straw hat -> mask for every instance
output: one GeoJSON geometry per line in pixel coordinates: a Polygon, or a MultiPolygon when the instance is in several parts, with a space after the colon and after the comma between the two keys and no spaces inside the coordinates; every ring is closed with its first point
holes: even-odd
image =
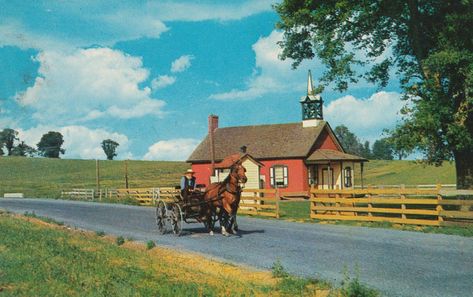
{"type": "Polygon", "coordinates": [[[194,174],[195,173],[192,169],[188,169],[184,174],[194,174]]]}

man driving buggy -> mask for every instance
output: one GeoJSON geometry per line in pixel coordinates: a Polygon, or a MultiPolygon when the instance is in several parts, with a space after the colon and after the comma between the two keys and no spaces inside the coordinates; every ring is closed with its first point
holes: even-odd
{"type": "Polygon", "coordinates": [[[190,193],[195,190],[196,184],[196,178],[194,175],[195,172],[191,169],[188,169],[182,177],[180,182],[181,192],[181,197],[183,198],[184,202],[188,202],[188,198],[190,193]]]}

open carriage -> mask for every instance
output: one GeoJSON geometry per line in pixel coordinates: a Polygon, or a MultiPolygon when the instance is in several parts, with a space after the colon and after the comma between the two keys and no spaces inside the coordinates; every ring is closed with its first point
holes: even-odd
{"type": "Polygon", "coordinates": [[[159,233],[163,234],[167,232],[169,226],[172,232],[177,235],[180,235],[182,231],[182,227],[183,223],[203,223],[206,228],[209,228],[208,223],[214,224],[218,219],[217,214],[208,207],[210,207],[209,202],[204,200],[204,192],[200,190],[194,190],[196,191],[190,192],[186,199],[179,194],[175,194],[172,198],[162,199],[157,197],[156,204],[156,222],[159,233]],[[208,215],[212,215],[209,221],[208,215]]]}
{"type": "Polygon", "coordinates": [[[240,201],[242,188],[240,185],[246,183],[247,179],[245,174],[246,170],[242,165],[241,160],[241,156],[237,154],[226,158],[220,163],[227,164],[230,169],[229,175],[221,182],[210,184],[205,191],[195,190],[188,193],[187,197],[183,197],[175,192],[170,199],[163,199],[159,196],[156,201],[156,222],[158,230],[161,234],[166,233],[168,224],[175,235],[180,235],[182,231],[182,223],[203,223],[206,229],[212,234],[216,220],[219,221],[223,235],[229,235],[227,229],[236,234],[237,229],[236,216],[240,201]]]}

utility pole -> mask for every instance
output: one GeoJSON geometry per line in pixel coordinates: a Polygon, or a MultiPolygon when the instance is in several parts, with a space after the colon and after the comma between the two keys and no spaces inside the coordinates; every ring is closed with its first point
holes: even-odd
{"type": "Polygon", "coordinates": [[[96,159],[96,182],[97,194],[100,190],[100,170],[99,161],[100,160],[96,159]]]}
{"type": "Polygon", "coordinates": [[[127,189],[129,188],[128,177],[128,160],[125,160],[125,188],[127,189]]]}

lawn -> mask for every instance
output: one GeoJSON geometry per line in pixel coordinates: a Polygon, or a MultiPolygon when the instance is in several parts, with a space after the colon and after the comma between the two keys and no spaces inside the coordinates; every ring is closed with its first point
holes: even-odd
{"type": "MultiPolygon", "coordinates": [[[[218,262],[193,254],[155,247],[150,242],[146,245],[108,236],[98,232],[94,233],[68,229],[49,220],[45,222],[34,216],[30,217],[16,216],[0,212],[0,233],[2,237],[0,244],[0,295],[11,296],[269,296],[314,296],[317,290],[319,296],[326,296],[331,290],[332,296],[349,296],[350,286],[360,288],[357,278],[345,283],[343,288],[335,288],[327,282],[289,276],[281,265],[276,262],[272,272],[258,271],[247,268],[218,262]]],[[[361,285],[364,294],[356,296],[377,296],[376,292],[361,285]]]]}

